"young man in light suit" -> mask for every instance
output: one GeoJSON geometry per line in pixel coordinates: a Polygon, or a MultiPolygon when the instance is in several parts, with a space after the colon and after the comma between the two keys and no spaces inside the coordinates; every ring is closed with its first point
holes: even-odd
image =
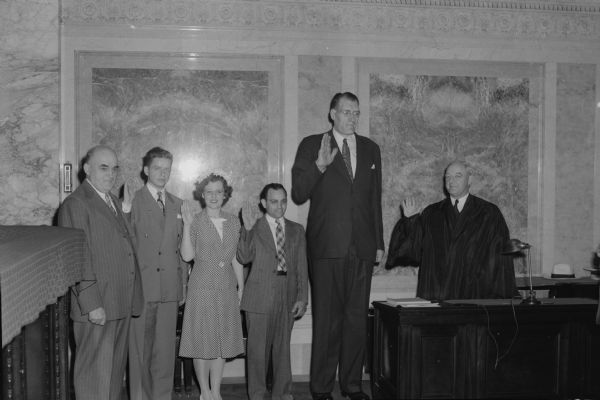
{"type": "Polygon", "coordinates": [[[182,261],[179,252],[182,233],[182,221],[180,212],[182,200],[164,190],[169,179],[173,158],[171,153],[159,147],[155,147],[148,151],[143,160],[143,171],[147,181],[145,186],[136,191],[131,179],[126,183],[123,211],[128,213],[137,241],[136,252],[140,267],[145,300],[145,307],[140,317],[133,319],[130,334],[129,367],[131,400],[170,400],[172,396],[176,350],[176,324],[179,304],[184,301],[187,278],[187,264],[182,261]]]}
{"type": "Polygon", "coordinates": [[[252,263],[246,283],[241,303],[241,309],[245,311],[246,323],[248,330],[247,355],[247,369],[248,393],[251,400],[263,399],[268,397],[266,378],[270,354],[273,362],[273,376],[272,399],[292,399],[291,391],[292,381],[290,353],[290,341],[294,320],[301,317],[306,310],[308,293],[307,289],[308,281],[305,234],[302,226],[284,218],[287,205],[287,192],[281,184],[271,183],[264,187],[260,195],[260,202],[267,214],[257,220],[256,214],[252,213],[249,206],[244,207],[242,214],[244,225],[238,245],[237,257],[241,264],[252,263]]]}
{"type": "Polygon", "coordinates": [[[86,178],[72,194],[67,197],[59,209],[58,220],[60,226],[83,229],[91,257],[82,270],[83,280],[72,288],[71,313],[75,343],[74,385],[76,398],[90,400],[120,400],[127,359],[129,333],[131,316],[140,314],[143,304],[143,300],[140,273],[134,252],[135,246],[132,230],[120,210],[120,201],[110,192],[117,177],[118,164],[115,152],[107,146],[99,145],[89,150],[84,159],[83,166],[86,178]]]}

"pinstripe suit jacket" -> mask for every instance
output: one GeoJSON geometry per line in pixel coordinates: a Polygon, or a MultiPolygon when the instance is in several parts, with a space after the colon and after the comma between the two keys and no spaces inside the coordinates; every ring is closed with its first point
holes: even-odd
{"type": "Polygon", "coordinates": [[[136,260],[133,233],[122,213],[119,200],[111,193],[111,197],[119,215],[114,214],[106,203],[86,180],[70,195],[65,200],[59,210],[58,220],[60,226],[82,229],[85,233],[90,257],[84,268],[82,281],[73,287],[71,310],[71,318],[76,321],[88,321],[88,313],[99,307],[104,307],[107,321],[120,319],[140,314],[143,306],[143,296],[139,268],[136,260]]]}
{"type": "Polygon", "coordinates": [[[136,194],[132,202],[130,219],[136,239],[137,257],[141,271],[144,297],[146,302],[157,302],[180,301],[183,297],[183,286],[187,279],[187,264],[180,258],[179,251],[183,226],[180,212],[182,200],[165,191],[165,216],[146,185],[135,193],[136,194]]]}
{"type": "MultiPolygon", "coordinates": [[[[241,305],[242,310],[259,313],[266,313],[271,309],[270,305],[273,298],[273,290],[275,279],[279,279],[275,273],[277,266],[276,246],[265,216],[259,219],[251,230],[242,229],[240,239],[238,243],[237,258],[243,265],[253,262],[245,285],[241,305]]],[[[308,281],[305,234],[303,227],[298,223],[285,219],[285,243],[284,247],[287,270],[287,296],[289,311],[297,301],[308,302],[308,281]]]]}

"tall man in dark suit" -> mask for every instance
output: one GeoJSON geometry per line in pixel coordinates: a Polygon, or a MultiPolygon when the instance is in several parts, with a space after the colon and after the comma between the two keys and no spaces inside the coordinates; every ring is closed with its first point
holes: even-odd
{"type": "Polygon", "coordinates": [[[287,192],[281,184],[271,183],[264,187],[260,195],[260,201],[267,214],[258,220],[247,206],[242,211],[244,225],[238,245],[237,258],[243,265],[253,262],[245,286],[240,308],[245,311],[248,332],[247,361],[248,394],[251,400],[261,400],[267,398],[266,376],[270,358],[273,364],[273,375],[272,400],[292,400],[291,390],[292,380],[290,354],[290,341],[294,320],[301,317],[305,312],[308,299],[308,280],[305,233],[301,225],[284,218],[287,207],[287,192]]]}
{"type": "Polygon", "coordinates": [[[84,160],[85,181],[64,201],[59,211],[59,225],[82,229],[85,233],[90,254],[89,261],[84,268],[82,281],[72,288],[71,317],[74,321],[73,330],[76,345],[75,354],[74,377],[75,394],[77,399],[93,400],[120,399],[127,358],[130,321],[132,315],[139,315],[143,306],[143,299],[140,274],[135,255],[134,237],[130,227],[122,214],[120,202],[110,191],[115,182],[118,169],[117,158],[113,150],[106,146],[100,145],[89,150],[84,160]]]}
{"type": "Polygon", "coordinates": [[[335,380],[336,367],[339,363],[339,377],[342,394],[353,400],[368,399],[361,386],[362,368],[366,344],[368,304],[373,264],[382,260],[384,250],[382,227],[381,194],[381,160],[379,146],[369,139],[354,133],[360,113],[358,99],[353,93],[337,93],[331,100],[329,116],[334,128],[326,133],[305,137],[300,144],[292,170],[292,197],[298,205],[310,199],[307,232],[313,306],[313,340],[312,344],[310,388],[314,399],[330,399],[335,380]]]}
{"type": "Polygon", "coordinates": [[[137,245],[136,252],[140,268],[145,301],[145,307],[140,317],[132,320],[129,355],[130,400],[171,400],[174,378],[174,362],[176,355],[176,326],[179,303],[183,301],[187,279],[187,265],[181,258],[179,252],[183,226],[180,212],[182,200],[165,190],[165,186],[169,180],[173,158],[170,152],[159,147],[154,147],[146,153],[143,159],[143,171],[147,180],[145,186],[136,191],[132,180],[127,181],[124,193],[123,211],[127,212],[135,234],[137,245]]]}

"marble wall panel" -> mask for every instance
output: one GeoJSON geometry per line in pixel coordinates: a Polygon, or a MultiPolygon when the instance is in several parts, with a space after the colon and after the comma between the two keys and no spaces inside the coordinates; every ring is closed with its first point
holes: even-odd
{"type": "Polygon", "coordinates": [[[142,155],[153,146],[161,146],[171,151],[175,157],[171,178],[167,188],[184,199],[193,198],[193,183],[212,172],[224,175],[235,190],[226,208],[235,213],[246,199],[255,198],[257,204],[258,194],[268,176],[269,159],[268,146],[271,136],[279,133],[269,131],[268,93],[269,79],[268,73],[263,71],[231,71],[122,68],[94,68],[92,76],[92,143],[105,143],[117,149],[122,171],[114,191],[127,179],[139,176],[142,155]]]}
{"type": "Polygon", "coordinates": [[[595,66],[579,64],[559,64],[557,74],[556,174],[556,197],[555,254],[555,263],[568,263],[572,265],[577,275],[589,275],[583,268],[591,266],[593,251],[597,245],[593,241],[593,224],[594,152],[594,117],[596,92],[595,81],[595,66]]]}
{"type": "Polygon", "coordinates": [[[330,101],[334,94],[341,90],[342,80],[342,61],[341,57],[324,56],[300,56],[298,63],[299,86],[298,113],[298,132],[301,137],[309,135],[323,132],[331,128],[327,118],[330,101]]]}
{"type": "Polygon", "coordinates": [[[31,1],[8,0],[0,2],[0,187],[4,188],[0,192],[0,224],[51,224],[59,201],[59,165],[58,161],[59,141],[59,102],[58,21],[59,5],[57,0],[31,1]]]}
{"type": "Polygon", "coordinates": [[[391,231],[400,216],[399,205],[404,197],[413,196],[424,206],[443,199],[443,169],[453,159],[465,159],[474,170],[471,192],[498,205],[505,216],[512,236],[525,238],[527,233],[529,105],[529,79],[522,78],[436,76],[370,73],[370,136],[382,148],[384,234],[387,245],[391,231]]]}

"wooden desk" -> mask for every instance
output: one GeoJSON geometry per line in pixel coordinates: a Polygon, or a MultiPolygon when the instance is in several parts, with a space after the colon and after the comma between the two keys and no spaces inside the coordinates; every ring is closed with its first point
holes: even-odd
{"type": "Polygon", "coordinates": [[[375,302],[375,326],[372,382],[374,397],[380,399],[486,398],[555,399],[580,397],[587,398],[600,396],[600,330],[595,324],[597,302],[591,299],[571,298],[567,299],[544,299],[541,306],[520,305],[517,299],[512,307],[509,300],[484,300],[461,304],[449,303],[437,308],[400,308],[384,302],[375,302]]]}

